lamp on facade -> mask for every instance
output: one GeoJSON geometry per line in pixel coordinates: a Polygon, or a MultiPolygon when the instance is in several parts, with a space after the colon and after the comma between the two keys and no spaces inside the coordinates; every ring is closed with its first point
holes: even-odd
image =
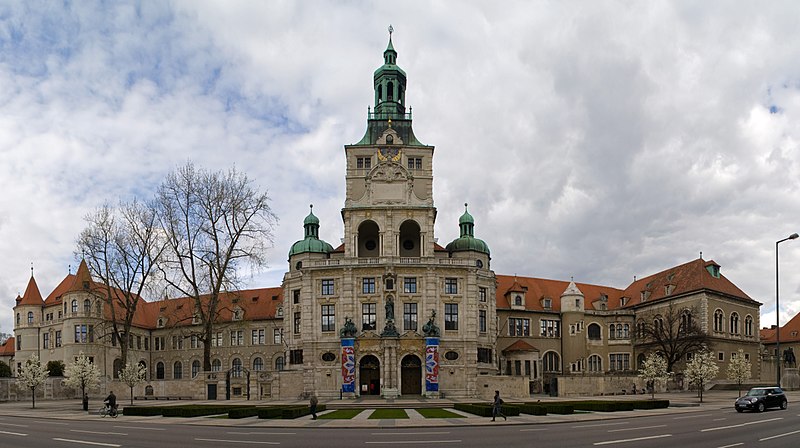
{"type": "Polygon", "coordinates": [[[780,340],[780,319],[779,296],[779,244],[784,241],[796,239],[800,236],[796,233],[794,233],[789,236],[776,242],[775,245],[775,257],[776,285],[776,341],[777,385],[780,388],[781,380],[781,363],[780,340]]]}

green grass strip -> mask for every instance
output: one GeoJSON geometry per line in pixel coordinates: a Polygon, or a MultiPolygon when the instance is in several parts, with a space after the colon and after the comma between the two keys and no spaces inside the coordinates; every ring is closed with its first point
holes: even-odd
{"type": "Polygon", "coordinates": [[[409,418],[407,414],[404,409],[376,409],[369,417],[369,419],[407,419],[409,418]]]}
{"type": "Polygon", "coordinates": [[[419,414],[426,418],[465,418],[464,416],[457,414],[445,409],[437,408],[421,408],[416,410],[419,414]]]}
{"type": "Polygon", "coordinates": [[[318,419],[352,419],[363,411],[363,409],[342,409],[338,410],[335,410],[324,414],[318,415],[318,419]]]}

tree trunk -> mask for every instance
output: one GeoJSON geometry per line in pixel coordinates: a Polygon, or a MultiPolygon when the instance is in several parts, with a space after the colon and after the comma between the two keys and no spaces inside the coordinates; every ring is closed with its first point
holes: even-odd
{"type": "Polygon", "coordinates": [[[31,387],[32,393],[32,408],[35,409],[35,387],[31,387]]]}
{"type": "Polygon", "coordinates": [[[130,386],[130,401],[132,407],[133,405],[133,392],[134,386],[130,386]]]}

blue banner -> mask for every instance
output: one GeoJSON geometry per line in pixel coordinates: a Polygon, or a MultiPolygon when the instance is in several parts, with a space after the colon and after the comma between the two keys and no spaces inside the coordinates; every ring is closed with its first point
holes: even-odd
{"type": "Polygon", "coordinates": [[[342,373],[342,392],[355,392],[355,363],[354,342],[354,338],[345,338],[341,340],[341,351],[342,373]]]}
{"type": "Polygon", "coordinates": [[[439,355],[438,351],[439,343],[439,338],[426,338],[425,369],[425,374],[426,392],[438,392],[439,388],[439,355]]]}

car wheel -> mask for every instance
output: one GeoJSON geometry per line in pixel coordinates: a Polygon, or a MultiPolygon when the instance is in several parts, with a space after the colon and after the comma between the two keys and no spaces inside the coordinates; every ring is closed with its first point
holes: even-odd
{"type": "Polygon", "coordinates": [[[763,402],[761,402],[757,404],[757,412],[763,412],[765,410],[765,406],[763,402]]]}
{"type": "Polygon", "coordinates": [[[786,410],[788,406],[788,404],[787,400],[783,400],[781,403],[780,407],[782,410],[786,410]]]}

